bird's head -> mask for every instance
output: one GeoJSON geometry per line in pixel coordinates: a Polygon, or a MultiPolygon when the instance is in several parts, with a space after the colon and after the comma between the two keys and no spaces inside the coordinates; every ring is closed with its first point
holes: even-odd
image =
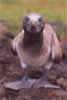
{"type": "Polygon", "coordinates": [[[25,32],[26,33],[30,35],[42,33],[44,28],[44,23],[45,25],[43,17],[41,15],[34,13],[29,13],[31,14],[26,14],[28,15],[24,16],[23,21],[23,28],[25,32]]]}

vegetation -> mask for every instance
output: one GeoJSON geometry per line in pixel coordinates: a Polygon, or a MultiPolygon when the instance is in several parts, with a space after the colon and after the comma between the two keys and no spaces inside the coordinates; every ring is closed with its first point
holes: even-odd
{"type": "MultiPolygon", "coordinates": [[[[66,23],[66,16],[67,14],[66,9],[67,11],[66,4],[66,0],[57,0],[59,1],[55,0],[0,0],[0,19],[2,19],[6,20],[10,23],[15,26],[20,25],[22,23],[22,19],[23,15],[24,15],[29,12],[36,12],[40,13],[44,16],[45,20],[50,21],[61,22],[66,23]]],[[[16,28],[12,29],[15,31],[16,28]]]]}

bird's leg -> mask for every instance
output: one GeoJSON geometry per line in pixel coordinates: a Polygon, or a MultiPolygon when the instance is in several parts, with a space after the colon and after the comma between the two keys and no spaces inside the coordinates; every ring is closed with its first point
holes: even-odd
{"type": "Polygon", "coordinates": [[[35,88],[43,88],[41,87],[46,88],[53,88],[60,89],[61,87],[61,86],[53,84],[50,82],[49,82],[47,77],[44,76],[38,80],[34,83],[32,87],[35,88]]]}
{"type": "MultiPolygon", "coordinates": [[[[7,88],[15,90],[19,90],[23,88],[31,88],[33,83],[37,80],[33,79],[30,79],[27,74],[28,74],[27,71],[27,69],[24,69],[24,73],[23,77],[19,80],[12,82],[4,83],[4,87],[7,88]]],[[[26,67],[28,65],[24,64],[23,63],[23,67],[26,67]]]]}
{"type": "Polygon", "coordinates": [[[38,80],[34,83],[32,87],[34,88],[38,88],[42,87],[47,88],[54,88],[58,89],[62,87],[61,86],[53,84],[48,80],[48,69],[49,71],[52,65],[52,63],[49,63],[46,65],[47,69],[46,67],[45,69],[43,65],[43,76],[38,80]]]}
{"type": "Polygon", "coordinates": [[[4,87],[9,88],[15,90],[19,90],[23,88],[32,88],[30,87],[34,88],[38,88],[42,87],[47,88],[60,88],[60,86],[56,85],[50,83],[47,78],[45,74],[43,77],[37,79],[33,78],[29,78],[27,75],[26,73],[26,75],[21,78],[23,79],[13,82],[9,82],[4,84],[4,87]]]}
{"type": "Polygon", "coordinates": [[[33,83],[36,81],[32,79],[28,79],[25,75],[22,79],[14,82],[9,82],[4,84],[4,87],[7,88],[15,90],[19,90],[23,88],[31,88],[33,83]]]}
{"type": "MultiPolygon", "coordinates": [[[[26,69],[24,69],[24,75],[21,80],[15,81],[15,82],[9,82],[4,84],[4,87],[9,88],[14,90],[19,90],[23,88],[31,88],[32,86],[33,88],[40,88],[40,87],[44,87],[44,88],[60,88],[60,86],[56,85],[53,84],[48,81],[47,70],[44,70],[43,72],[40,73],[45,73],[41,75],[41,74],[39,74],[39,78],[36,78],[38,75],[37,74],[40,72],[36,71],[36,74],[34,70],[34,74],[32,74],[31,68],[28,67],[26,69]],[[29,76],[29,71],[32,75],[35,75],[32,77],[29,76]],[[34,76],[35,76],[35,77],[34,76]],[[34,77],[34,78],[33,77],[34,77]]],[[[27,65],[26,65],[27,66],[27,65]]]]}

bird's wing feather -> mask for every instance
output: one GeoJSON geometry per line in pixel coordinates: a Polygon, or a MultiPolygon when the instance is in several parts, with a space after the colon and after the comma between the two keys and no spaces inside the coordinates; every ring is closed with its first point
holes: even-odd
{"type": "Polygon", "coordinates": [[[17,50],[17,46],[19,46],[19,44],[22,40],[23,42],[24,31],[23,30],[19,33],[18,34],[13,40],[12,43],[12,48],[15,52],[17,50]]]}
{"type": "Polygon", "coordinates": [[[58,39],[56,34],[51,25],[47,24],[45,26],[47,29],[48,30],[47,33],[51,34],[51,42],[52,40],[51,45],[51,56],[53,60],[56,58],[62,58],[63,53],[62,55],[62,49],[60,45],[60,43],[58,39]]]}

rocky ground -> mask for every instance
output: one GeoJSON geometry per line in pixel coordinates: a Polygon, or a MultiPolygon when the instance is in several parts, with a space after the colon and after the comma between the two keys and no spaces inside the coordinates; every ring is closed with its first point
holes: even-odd
{"type": "MultiPolygon", "coordinates": [[[[15,91],[15,90],[8,89],[3,87],[3,83],[6,82],[14,81],[21,78],[23,74],[23,71],[20,65],[19,60],[16,54],[14,55],[11,50],[10,42],[11,40],[6,38],[5,40],[5,38],[1,38],[0,41],[0,100],[67,100],[67,58],[63,59],[60,63],[56,64],[55,63],[53,64],[51,69],[50,70],[49,72],[48,70],[48,77],[49,81],[55,84],[58,84],[63,88],[59,89],[48,89],[42,88],[36,89],[38,88],[23,89],[15,91]]],[[[65,37],[65,39],[63,41],[63,46],[66,54],[64,55],[67,55],[67,37],[65,37]]]]}

